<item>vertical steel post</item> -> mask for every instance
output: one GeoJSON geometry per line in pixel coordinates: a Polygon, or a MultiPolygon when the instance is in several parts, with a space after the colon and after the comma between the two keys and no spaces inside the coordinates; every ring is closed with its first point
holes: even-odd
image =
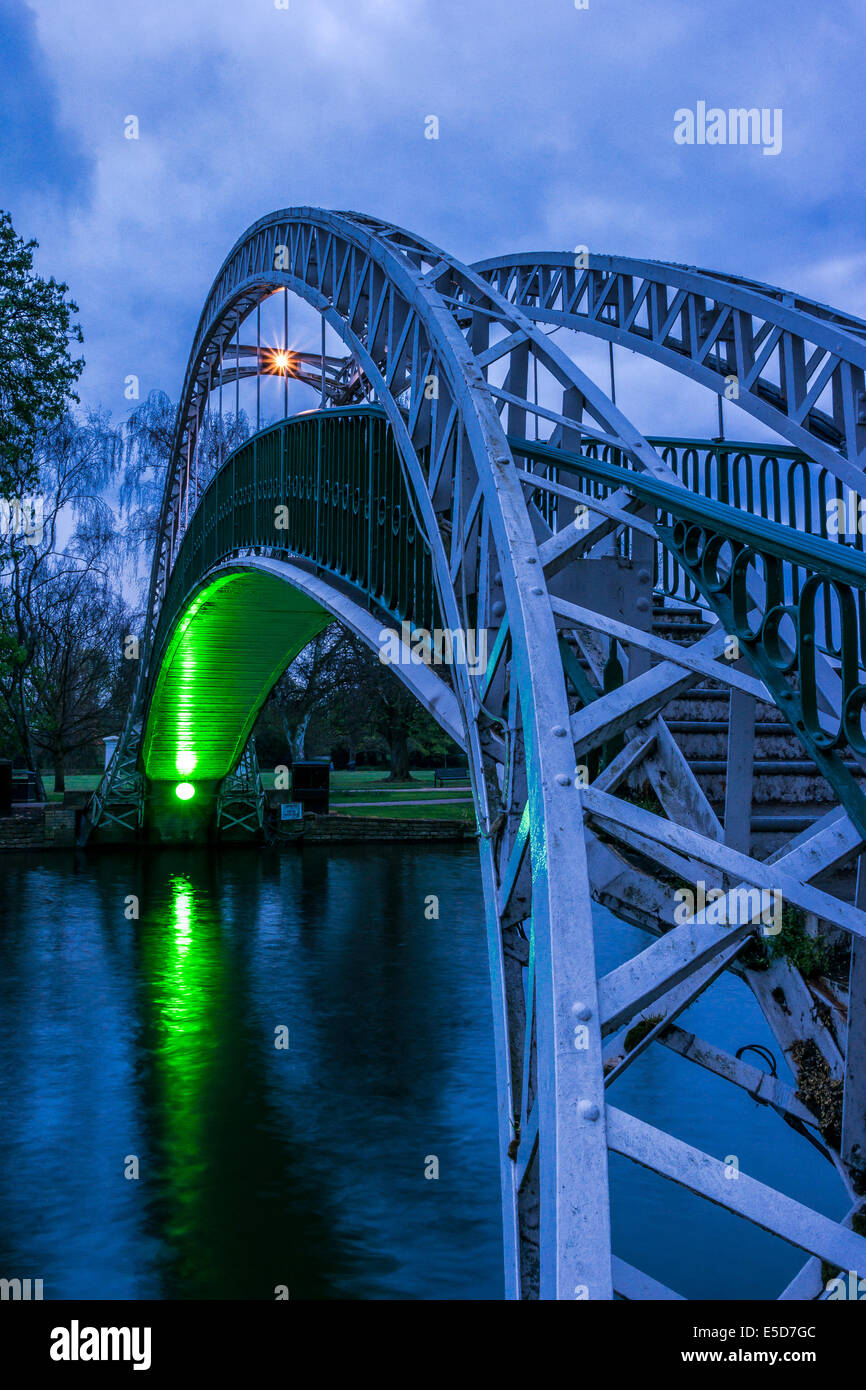
{"type": "Polygon", "coordinates": [[[726,845],[748,856],[751,846],[751,822],[753,791],[756,703],[752,695],[732,687],[729,700],[729,721],[724,822],[726,845]]]}
{"type": "MultiPolygon", "coordinates": [[[[841,1155],[858,1192],[866,1176],[866,941],[853,935],[849,976],[849,1000],[841,1142],[841,1155]]],[[[861,853],[858,859],[855,906],[861,910],[866,909],[866,854],[861,853]]]]}
{"type": "MultiPolygon", "coordinates": [[[[288,290],[284,290],[284,353],[288,356],[288,290]]],[[[284,418],[288,417],[288,368],[286,367],[283,372],[284,380],[284,418]]]]}

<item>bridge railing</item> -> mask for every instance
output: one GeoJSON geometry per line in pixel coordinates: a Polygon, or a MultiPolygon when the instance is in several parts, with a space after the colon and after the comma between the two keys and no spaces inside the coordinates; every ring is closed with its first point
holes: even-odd
{"type": "Polygon", "coordinates": [[[866,801],[854,775],[866,754],[863,714],[866,707],[866,629],[863,618],[866,589],[866,558],[862,550],[716,500],[617,464],[511,436],[508,441],[515,456],[556,472],[574,496],[592,498],[625,490],[652,510],[660,547],[677,565],[694,592],[721,619],[725,632],[738,639],[762,680],[823,773],[866,836],[866,801]]]}
{"type": "Polygon", "coordinates": [[[384,413],[376,407],[355,407],[345,411],[333,409],[288,419],[258,433],[231,454],[206,487],[180,541],[155,634],[151,671],[155,670],[174,621],[191,591],[205,574],[223,560],[253,552],[302,558],[357,587],[383,613],[431,630],[439,624],[430,549],[418,524],[402,474],[399,455],[384,413]]]}
{"type": "MultiPolygon", "coordinates": [[[[822,537],[840,546],[866,554],[866,515],[860,520],[859,499],[830,472],[793,447],[731,441],[652,437],[650,443],[693,495],[726,504],[743,513],[788,526],[804,534],[822,537]]],[[[703,595],[671,550],[659,543],[655,557],[654,590],[658,595],[688,603],[703,603],[703,595]]],[[[582,446],[583,456],[633,471],[633,464],[621,449],[587,440],[582,446]]],[[[829,649],[839,656],[839,633],[829,593],[822,597],[825,629],[834,633],[829,649]]],[[[798,603],[805,576],[796,566],[786,571],[786,602],[798,603]]],[[[599,479],[583,479],[587,495],[603,499],[613,490],[599,479]]],[[[855,598],[860,632],[866,635],[866,594],[858,592],[855,598]]],[[[557,505],[556,497],[545,498],[545,514],[552,523],[557,505]]],[[[627,556],[630,539],[628,533],[620,534],[620,552],[627,556]]]]}
{"type": "MultiPolygon", "coordinates": [[[[154,648],[157,661],[180,607],[202,576],[223,560],[251,552],[298,556],[360,588],[385,614],[431,630],[439,624],[430,550],[416,520],[391,430],[378,406],[313,412],[281,422],[252,437],[230,455],[203,492],[180,543],[159,620],[154,648]]],[[[866,659],[866,585],[840,578],[856,560],[855,574],[866,573],[866,557],[854,500],[834,477],[793,448],[693,439],[654,438],[651,442],[686,487],[669,486],[657,512],[660,540],[656,548],[654,586],[657,595],[713,607],[707,587],[674,539],[676,525],[698,507],[723,508],[709,518],[735,552],[758,545],[768,607],[780,610],[779,633],[796,626],[790,640],[800,649],[800,629],[808,631],[809,645],[840,668],[863,670],[866,659]],[[770,564],[760,547],[770,537],[781,549],[770,564]],[[801,554],[804,543],[820,542],[820,572],[815,556],[801,554]],[[752,537],[751,526],[769,528],[752,537]]],[[[582,456],[517,438],[511,445],[549,480],[568,475],[570,488],[601,500],[623,486],[642,496],[653,480],[634,469],[619,449],[587,442],[582,456]]],[[[550,493],[538,499],[550,523],[559,530],[561,499],[550,493]]],[[[628,555],[629,531],[623,527],[618,542],[622,553],[628,555]]],[[[707,525],[699,511],[691,525],[707,525]]]]}

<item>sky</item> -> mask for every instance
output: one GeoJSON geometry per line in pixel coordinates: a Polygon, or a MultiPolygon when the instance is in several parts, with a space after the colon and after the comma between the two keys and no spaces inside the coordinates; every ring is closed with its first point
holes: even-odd
{"type": "MultiPolygon", "coordinates": [[[[142,395],[159,388],[176,400],[202,303],[226,253],[247,226],[275,208],[308,205],[369,212],[408,227],[467,261],[508,251],[570,248],[679,261],[754,277],[866,316],[862,55],[866,36],[864,0],[727,0],[591,0],[581,9],[571,0],[286,0],[211,0],[0,0],[0,206],[10,209],[19,234],[38,239],[37,268],[67,281],[80,310],[87,366],[80,388],[83,404],[106,406],[119,421],[129,412],[124,379],[137,375],[142,395]],[[782,148],[776,156],[750,145],[681,145],[674,140],[675,111],[711,106],[782,109],[782,148]],[[425,139],[426,118],[436,115],[440,138],[425,139]],[[139,139],[126,139],[129,116],[137,117],[139,139]]],[[[667,395],[653,365],[623,365],[634,421],[648,433],[664,427],[715,431],[715,400],[692,386],[667,395]]],[[[587,368],[600,364],[598,344],[588,348],[587,368]]]]}

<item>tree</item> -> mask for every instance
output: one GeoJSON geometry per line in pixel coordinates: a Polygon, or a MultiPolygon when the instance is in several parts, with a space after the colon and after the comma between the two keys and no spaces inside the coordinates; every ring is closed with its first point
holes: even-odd
{"type": "Polygon", "coordinates": [[[0,212],[0,493],[7,496],[26,493],[34,481],[34,453],[40,432],[61,418],[71,401],[78,401],[73,388],[84,366],[83,358],[72,359],[69,344],[82,342],[80,327],[71,323],[78,306],[66,298],[68,286],[51,278],[47,281],[33,271],[33,252],[39,243],[23,241],[15,232],[9,212],[0,212]]]}
{"type": "Polygon", "coordinates": [[[123,598],[111,588],[104,575],[89,569],[67,570],[60,561],[55,575],[50,565],[45,582],[35,591],[33,606],[35,645],[28,671],[34,744],[49,756],[54,768],[54,792],[64,792],[67,758],[92,745],[104,732],[110,719],[118,724],[124,717],[132,692],[134,662],[123,660],[123,639],[130,629],[130,616],[123,598]]]}
{"type": "MultiPolygon", "coordinates": [[[[36,479],[40,504],[38,524],[0,537],[0,697],[20,748],[37,775],[40,795],[44,797],[37,754],[38,688],[33,680],[40,660],[47,661],[46,630],[53,602],[67,592],[66,586],[82,575],[94,575],[107,587],[120,570],[123,551],[116,515],[104,493],[118,463],[118,439],[103,415],[93,411],[83,423],[68,414],[41,432],[35,449],[36,479]]],[[[54,648],[53,659],[60,659],[59,647],[54,648]]]]}
{"type": "Polygon", "coordinates": [[[333,697],[340,686],[341,672],[341,657],[345,644],[345,635],[331,627],[318,634],[289,666],[272,691],[272,702],[281,720],[293,761],[302,760],[305,756],[305,737],[313,714],[333,697]]]}
{"type": "Polygon", "coordinates": [[[335,624],[322,633],[296,658],[272,690],[267,708],[280,719],[294,759],[302,759],[311,728],[316,745],[346,742],[353,751],[362,740],[370,735],[385,742],[390,753],[389,781],[411,781],[410,756],[413,749],[442,754],[454,747],[453,743],[388,666],[349,630],[335,624]]]}
{"type": "Polygon", "coordinates": [[[411,781],[410,760],[410,743],[428,749],[441,749],[449,742],[417,699],[399,679],[392,669],[350,632],[345,631],[341,648],[340,684],[332,715],[335,724],[352,717],[351,710],[365,710],[368,727],[385,740],[389,750],[390,770],[387,781],[411,781]]]}
{"type": "MultiPolygon", "coordinates": [[[[132,553],[137,556],[152,557],[158,543],[160,514],[166,474],[175,435],[177,408],[163,391],[153,391],[131,414],[123,430],[123,471],[120,494],[121,510],[126,519],[126,534],[132,553]]],[[[250,436],[250,423],[245,411],[222,415],[208,411],[201,422],[191,469],[200,495],[227,456],[250,436]]]]}

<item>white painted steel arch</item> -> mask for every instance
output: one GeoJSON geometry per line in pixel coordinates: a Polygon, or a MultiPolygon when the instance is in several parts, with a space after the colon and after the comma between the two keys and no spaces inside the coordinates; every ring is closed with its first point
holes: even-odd
{"type": "MultiPolygon", "coordinates": [[[[607,1155],[609,1146],[828,1260],[866,1263],[861,1237],[750,1179],[724,1187],[715,1161],[605,1103],[605,1090],[742,949],[747,931],[721,941],[698,918],[673,931],[670,876],[698,866],[714,881],[765,882],[767,873],[746,853],[734,849],[660,715],[667,702],[709,675],[746,700],[767,697],[760,681],[719,661],[725,638],[718,625],[687,651],[651,634],[654,525],[627,489],[591,507],[591,524],[579,531],[567,519],[587,494],[514,457],[505,436],[538,437],[575,451],[585,442],[616,445],[636,469],[678,483],[643,436],[538,325],[539,306],[505,266],[491,261],[474,270],[411,234],[374,218],[303,208],[276,212],[252,225],[231,250],[206,300],[187,367],[154,560],[148,623],[151,636],[187,519],[196,506],[189,467],[204,406],[231,333],[256,304],[279,288],[301,296],[339,334],[360,367],[356,394],[376,400],[386,413],[432,559],[442,613],[450,628],[490,628],[495,636],[487,673],[477,678],[455,667],[447,705],[469,756],[481,844],[496,1044],[507,1297],[582,1298],[674,1296],[611,1254],[607,1155]],[[660,938],[631,962],[599,980],[593,940],[592,898],[607,901],[660,938]],[[574,774],[587,755],[620,739],[624,745],[589,789],[574,774]],[[619,795],[637,769],[648,777],[662,806],[659,816],[619,795]],[[626,1056],[610,1053],[617,1035],[634,1022],[647,1024],[626,1056]],[[631,560],[619,560],[610,537],[629,533],[631,560]],[[605,680],[613,657],[623,665],[621,686],[605,680]],[[593,701],[574,697],[584,679],[592,686],[593,701]]],[[[856,413],[862,342],[852,324],[773,305],[775,316],[799,316],[827,352],[785,400],[792,435],[823,439],[843,477],[859,469],[863,445],[856,413]],[[814,413],[815,371],[838,375],[839,411],[827,423],[814,413]]],[[[833,925],[844,916],[835,900],[809,886],[814,873],[859,850],[859,838],[843,815],[779,861],[791,901],[833,925]]],[[[757,292],[733,284],[725,291],[733,307],[706,330],[719,338],[732,313],[742,329],[741,298],[757,292]]],[[[803,1127],[810,1122],[792,1092],[776,1087],[769,1103],[803,1127]]],[[[795,1041],[766,989],[759,997],[784,1051],[795,1041]]],[[[666,305],[660,330],[691,302],[684,284],[666,305]]],[[[290,582],[317,583],[275,557],[242,562],[282,567],[290,582]]],[[[799,1014],[808,1013],[806,984],[785,979],[799,1014]]],[[[866,914],[848,908],[845,929],[866,932],[866,914]]],[[[727,1069],[736,1085],[756,1084],[744,1066],[727,1069]]],[[[767,411],[780,409],[757,384],[754,397],[767,411]]],[[[825,1029],[803,1028],[826,1051],[825,1029]]],[[[853,1193],[847,1166],[827,1151],[853,1193]]]]}

